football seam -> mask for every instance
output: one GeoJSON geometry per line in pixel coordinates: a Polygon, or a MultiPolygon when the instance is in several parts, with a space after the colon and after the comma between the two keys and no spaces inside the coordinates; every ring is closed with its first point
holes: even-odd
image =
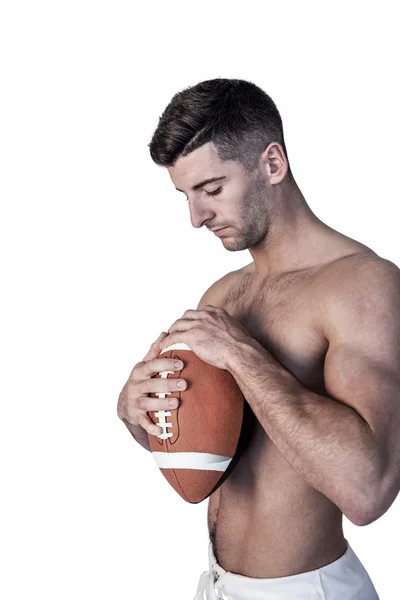
{"type": "MultiPolygon", "coordinates": [[[[176,481],[177,485],[181,491],[185,498],[187,502],[191,502],[190,501],[188,497],[180,484],[180,483],[177,477],[175,469],[171,469],[173,473],[173,475],[176,481]]],[[[167,449],[167,453],[169,454],[169,452],[167,449]]]]}

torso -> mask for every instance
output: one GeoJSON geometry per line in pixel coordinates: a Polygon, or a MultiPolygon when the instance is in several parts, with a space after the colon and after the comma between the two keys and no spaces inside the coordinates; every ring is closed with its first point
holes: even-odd
{"type": "MultiPolygon", "coordinates": [[[[335,560],[345,552],[346,544],[342,527],[342,513],[328,498],[313,488],[302,479],[270,440],[265,431],[257,421],[251,442],[228,479],[209,497],[208,522],[210,537],[217,560],[225,570],[250,577],[282,577],[317,569],[335,560]]],[[[365,248],[361,244],[350,252],[346,247],[342,257],[324,265],[260,280],[254,272],[253,263],[233,273],[219,305],[240,322],[258,342],[271,351],[275,358],[309,389],[320,394],[325,393],[323,370],[328,341],[323,335],[320,327],[324,295],[341,270],[350,268],[355,261],[366,258],[365,248]]]]}

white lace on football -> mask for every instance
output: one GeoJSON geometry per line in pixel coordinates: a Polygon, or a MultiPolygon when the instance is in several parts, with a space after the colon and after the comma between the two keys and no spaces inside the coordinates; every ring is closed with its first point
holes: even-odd
{"type": "MultiPolygon", "coordinates": [[[[172,423],[166,422],[164,418],[173,414],[169,411],[160,410],[154,414],[160,420],[156,423],[162,428],[163,432],[156,437],[161,439],[165,439],[169,438],[173,436],[173,432],[167,432],[165,428],[172,427],[172,423]]],[[[169,374],[174,374],[174,371],[163,371],[159,373],[159,374],[162,379],[167,379],[169,374]]],[[[171,394],[173,392],[161,392],[155,394],[159,398],[166,398],[167,394],[171,394]]]]}
{"type": "Polygon", "coordinates": [[[159,418],[158,419],[157,424],[158,425],[163,429],[162,433],[157,436],[158,438],[162,439],[166,439],[173,436],[173,432],[167,432],[166,429],[167,427],[171,427],[174,425],[173,424],[166,421],[165,418],[172,415],[173,414],[169,411],[160,410],[155,413],[155,417],[159,418]]]}

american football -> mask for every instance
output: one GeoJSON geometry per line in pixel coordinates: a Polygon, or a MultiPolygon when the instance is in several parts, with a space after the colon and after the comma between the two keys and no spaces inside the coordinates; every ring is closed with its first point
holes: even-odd
{"type": "MultiPolygon", "coordinates": [[[[185,366],[179,371],[168,371],[159,373],[153,377],[184,378],[187,382],[187,389],[173,392],[173,396],[179,398],[179,406],[175,409],[148,412],[150,419],[162,429],[159,436],[148,435],[150,447],[155,461],[165,478],[184,500],[191,503],[198,503],[210,496],[227,478],[237,463],[250,438],[253,414],[234,378],[229,371],[217,368],[203,361],[184,343],[176,343],[166,348],[159,354],[159,358],[167,358],[180,359],[185,366]]],[[[167,394],[153,393],[149,397],[165,397],[167,394]]]]}

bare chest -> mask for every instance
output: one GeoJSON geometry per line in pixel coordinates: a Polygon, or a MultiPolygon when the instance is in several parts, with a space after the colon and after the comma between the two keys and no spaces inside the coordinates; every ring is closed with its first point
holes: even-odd
{"type": "Polygon", "coordinates": [[[279,279],[257,281],[247,274],[233,283],[225,297],[223,306],[227,312],[244,326],[253,338],[273,354],[279,362],[308,388],[318,393],[325,392],[323,371],[324,359],[328,346],[328,342],[319,329],[321,304],[318,298],[318,287],[315,283],[315,275],[309,273],[285,275],[279,279]]]}

